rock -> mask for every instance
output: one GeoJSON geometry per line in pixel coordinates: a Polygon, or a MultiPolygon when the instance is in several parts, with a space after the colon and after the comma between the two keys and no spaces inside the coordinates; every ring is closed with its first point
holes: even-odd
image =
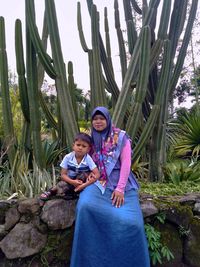
{"type": "Polygon", "coordinates": [[[200,203],[198,202],[199,203],[195,203],[194,208],[193,210],[196,215],[200,215],[200,203]]]}
{"type": "Polygon", "coordinates": [[[166,219],[171,222],[174,223],[179,226],[183,226],[186,229],[188,229],[190,221],[192,220],[193,214],[191,208],[188,206],[183,206],[177,203],[178,204],[171,203],[171,207],[166,210],[166,219]]]}
{"type": "Polygon", "coordinates": [[[8,230],[15,226],[15,224],[19,221],[20,217],[20,213],[18,211],[16,207],[14,207],[10,208],[6,213],[5,220],[5,229],[8,230]]]}
{"type": "Polygon", "coordinates": [[[39,212],[40,208],[39,202],[36,198],[32,198],[30,199],[26,199],[22,201],[19,202],[18,211],[23,214],[25,213],[29,213],[34,214],[38,212],[39,212]]]}
{"type": "Polygon", "coordinates": [[[193,206],[196,201],[198,197],[198,195],[191,193],[192,194],[188,194],[184,196],[179,199],[179,203],[183,204],[187,204],[188,205],[193,206]]]}
{"type": "Polygon", "coordinates": [[[43,257],[46,259],[49,264],[49,266],[53,267],[58,265],[56,263],[63,261],[66,263],[70,261],[69,260],[71,255],[71,251],[73,236],[73,234],[74,224],[72,228],[68,229],[53,231],[49,230],[48,233],[48,237],[45,249],[42,252],[43,257]]]}
{"type": "Polygon", "coordinates": [[[75,218],[75,214],[76,200],[69,200],[67,201],[63,199],[54,199],[46,202],[42,210],[41,218],[46,224],[47,222],[48,227],[53,230],[62,229],[72,226],[73,223],[75,218]]]}
{"type": "Polygon", "coordinates": [[[190,225],[190,229],[189,227],[190,232],[186,239],[184,243],[184,258],[186,263],[190,266],[195,267],[199,267],[200,265],[200,224],[200,218],[194,217],[190,225]]]}
{"type": "Polygon", "coordinates": [[[48,232],[48,228],[46,224],[45,223],[41,221],[39,216],[35,216],[32,221],[32,223],[38,230],[40,232],[44,234],[46,234],[48,232]]]}
{"type": "Polygon", "coordinates": [[[8,259],[23,258],[40,252],[44,247],[46,243],[47,237],[39,232],[38,231],[32,224],[27,224],[19,223],[8,233],[0,243],[0,247],[8,259]]]}
{"type": "Polygon", "coordinates": [[[8,201],[0,200],[0,224],[4,224],[5,222],[5,215],[7,211],[10,207],[10,203],[8,201]]]}
{"type": "Polygon", "coordinates": [[[163,223],[165,224],[160,224],[156,226],[156,229],[161,232],[161,241],[163,245],[168,247],[172,254],[173,254],[174,258],[169,261],[165,258],[162,258],[162,264],[156,264],[156,267],[179,267],[183,266],[182,263],[182,255],[183,251],[182,246],[182,242],[178,231],[176,227],[168,223],[163,223]]]}
{"type": "Polygon", "coordinates": [[[158,213],[158,208],[150,201],[144,201],[141,205],[141,207],[143,215],[144,218],[148,217],[152,215],[154,215],[158,213]]]}
{"type": "Polygon", "coordinates": [[[5,226],[4,225],[0,225],[0,240],[1,240],[6,236],[7,232],[5,229],[5,226]]]}

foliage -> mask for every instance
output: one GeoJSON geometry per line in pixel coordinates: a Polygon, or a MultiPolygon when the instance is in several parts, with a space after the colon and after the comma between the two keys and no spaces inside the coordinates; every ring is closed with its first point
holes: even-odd
{"type": "Polygon", "coordinates": [[[192,89],[190,93],[190,96],[193,97],[192,103],[193,101],[197,101],[195,102],[199,103],[200,85],[200,65],[198,65],[197,68],[194,69],[194,71],[193,75],[191,79],[191,84],[193,85],[192,89]]]}
{"type": "Polygon", "coordinates": [[[145,223],[145,230],[148,242],[149,251],[151,260],[153,265],[154,265],[157,263],[163,264],[162,263],[162,259],[165,258],[169,261],[174,258],[173,254],[171,252],[168,247],[163,245],[161,241],[161,233],[158,231],[151,225],[147,223],[146,225],[145,223]]]}
{"type": "Polygon", "coordinates": [[[19,140],[21,137],[22,132],[21,130],[23,126],[23,121],[24,121],[21,109],[21,106],[19,98],[19,92],[18,88],[12,89],[11,87],[10,91],[10,95],[12,108],[13,120],[13,121],[15,132],[16,135],[19,140]]]}
{"type": "Polygon", "coordinates": [[[191,112],[185,112],[179,117],[170,123],[171,129],[174,129],[173,136],[173,140],[174,150],[177,156],[191,157],[192,156],[198,157],[200,153],[200,137],[199,139],[200,133],[200,110],[198,106],[191,112]]]}
{"type": "Polygon", "coordinates": [[[180,225],[179,228],[179,235],[182,237],[186,236],[187,237],[190,233],[190,229],[186,229],[184,226],[180,225]]]}
{"type": "MultiPolygon", "coordinates": [[[[13,124],[14,124],[15,133],[18,139],[20,139],[21,135],[21,130],[23,122],[23,118],[20,104],[19,97],[19,92],[17,88],[16,87],[14,88],[10,88],[10,97],[12,109],[13,124]]],[[[2,98],[0,97],[0,134],[0,138],[4,138],[3,122],[2,120],[3,116],[2,105],[2,98]]]]}
{"type": "Polygon", "coordinates": [[[181,185],[177,185],[171,182],[167,183],[168,182],[163,183],[153,182],[141,181],[143,180],[139,181],[140,185],[140,192],[142,193],[149,194],[156,197],[157,196],[170,196],[183,195],[190,192],[190,193],[195,192],[200,192],[200,183],[197,183],[193,181],[185,181],[181,182],[181,185]]]}
{"type": "Polygon", "coordinates": [[[43,150],[42,150],[45,170],[46,168],[47,170],[53,166],[57,165],[58,159],[59,161],[59,156],[61,156],[63,152],[69,151],[68,148],[59,148],[59,144],[58,140],[51,142],[45,139],[42,143],[43,150]]]}
{"type": "Polygon", "coordinates": [[[163,212],[161,212],[157,214],[156,213],[155,217],[160,223],[164,224],[166,218],[166,214],[163,212]]]}
{"type": "Polygon", "coordinates": [[[85,120],[81,120],[78,122],[80,129],[80,131],[88,131],[89,130],[91,125],[89,124],[91,123],[85,120]]]}
{"type": "Polygon", "coordinates": [[[200,163],[197,161],[192,161],[188,160],[184,159],[186,160],[176,160],[172,162],[166,164],[164,169],[165,177],[166,180],[178,185],[183,181],[187,181],[200,182],[200,163]]]}
{"type": "Polygon", "coordinates": [[[25,153],[20,157],[15,157],[15,163],[12,169],[10,169],[7,160],[1,168],[0,175],[0,198],[21,197],[26,197],[31,198],[36,196],[46,189],[52,186],[52,184],[55,184],[58,176],[56,169],[52,166],[51,173],[46,170],[40,170],[36,164],[34,160],[32,161],[33,165],[32,169],[29,168],[29,157],[25,153]]]}
{"type": "Polygon", "coordinates": [[[133,172],[139,180],[140,179],[147,179],[148,177],[148,172],[149,174],[148,167],[148,162],[144,162],[140,160],[140,156],[138,159],[133,162],[131,168],[133,172]]]}
{"type": "MultiPolygon", "coordinates": [[[[0,121],[0,139],[2,139],[4,133],[3,128],[3,122],[1,118],[0,121]]],[[[2,107],[2,100],[0,97],[0,118],[4,117],[3,116],[3,115],[2,112],[3,114],[2,107]]]]}

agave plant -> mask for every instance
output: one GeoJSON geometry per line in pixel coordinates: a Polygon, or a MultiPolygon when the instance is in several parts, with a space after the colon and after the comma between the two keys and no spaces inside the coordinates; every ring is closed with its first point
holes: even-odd
{"type": "Polygon", "coordinates": [[[141,161],[140,156],[138,159],[133,162],[132,167],[131,169],[138,179],[147,179],[148,177],[149,170],[148,169],[148,162],[141,161]]]}
{"type": "Polygon", "coordinates": [[[1,168],[0,179],[0,198],[21,197],[35,197],[47,188],[48,188],[55,184],[58,176],[53,165],[51,172],[44,169],[42,170],[39,168],[34,159],[33,158],[32,165],[32,169],[29,168],[29,157],[25,153],[21,155],[19,151],[15,157],[15,161],[13,166],[11,169],[6,162],[1,168]]]}
{"type": "Polygon", "coordinates": [[[45,168],[46,169],[48,170],[50,168],[54,165],[57,165],[58,159],[59,161],[59,156],[61,156],[63,152],[69,151],[67,147],[63,148],[59,148],[59,142],[60,141],[56,140],[52,142],[51,142],[46,139],[42,141],[43,153],[43,157],[45,168]]]}
{"type": "Polygon", "coordinates": [[[166,164],[164,170],[165,175],[165,179],[171,182],[176,185],[177,185],[184,181],[200,182],[200,165],[198,161],[192,161],[184,159],[185,160],[181,159],[183,160],[178,159],[178,160],[166,164]]]}
{"type": "Polygon", "coordinates": [[[176,134],[175,133],[175,138],[174,149],[177,156],[184,156],[189,157],[193,156],[197,158],[199,157],[200,151],[200,112],[198,108],[191,113],[185,113],[181,118],[181,120],[178,120],[174,125],[178,130],[176,134]]]}

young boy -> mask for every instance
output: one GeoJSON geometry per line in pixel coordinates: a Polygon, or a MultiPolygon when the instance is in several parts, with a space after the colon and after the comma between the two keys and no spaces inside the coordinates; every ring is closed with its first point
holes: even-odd
{"type": "Polygon", "coordinates": [[[91,148],[91,138],[88,134],[80,132],[76,136],[73,145],[73,151],[66,155],[65,156],[60,164],[61,168],[61,180],[56,186],[51,188],[47,191],[43,192],[40,197],[41,200],[48,200],[51,196],[56,195],[60,196],[73,197],[77,196],[76,192],[77,193],[83,190],[87,186],[95,182],[100,176],[100,174],[96,165],[92,159],[89,154],[88,154],[91,148]]]}

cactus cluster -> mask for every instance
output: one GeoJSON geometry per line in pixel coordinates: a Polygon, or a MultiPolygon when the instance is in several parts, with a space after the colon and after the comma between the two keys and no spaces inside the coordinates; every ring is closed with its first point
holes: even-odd
{"type": "MultiPolygon", "coordinates": [[[[133,161],[141,155],[145,148],[146,144],[151,147],[148,157],[152,165],[150,169],[152,179],[161,179],[162,175],[161,169],[166,157],[165,137],[166,133],[166,123],[168,116],[168,100],[176,85],[181,72],[189,41],[193,23],[196,15],[197,6],[198,0],[193,0],[190,8],[188,1],[175,0],[172,7],[172,1],[163,1],[157,0],[145,1],[141,1],[141,8],[135,0],[124,0],[123,3],[127,37],[128,43],[128,51],[126,51],[124,38],[120,24],[120,14],[118,4],[118,0],[114,0],[114,11],[115,25],[119,49],[119,57],[121,65],[122,84],[120,89],[117,87],[113,71],[109,48],[111,47],[108,28],[108,20],[106,11],[105,13],[105,27],[106,43],[105,48],[100,33],[99,35],[101,63],[103,68],[104,80],[106,90],[112,94],[113,100],[113,120],[117,126],[125,128],[133,140],[135,154],[134,152],[133,161]],[[135,12],[141,17],[142,22],[142,26],[140,30],[136,31],[135,20],[133,16],[135,12]],[[180,50],[178,52],[178,43],[180,40],[180,36],[184,36],[180,50]],[[162,4],[161,19],[157,18],[158,9],[162,4]],[[186,13],[189,7],[189,15],[188,20],[186,13]],[[129,63],[127,60],[127,52],[130,58],[129,63]]],[[[87,0],[88,9],[90,14],[93,9],[94,5],[92,0],[87,0]]],[[[78,19],[81,19],[80,3],[78,3],[78,19]]],[[[78,23],[79,32],[81,32],[81,39],[83,39],[82,26],[78,23]]],[[[91,94],[99,89],[95,87],[91,87],[91,94]]],[[[93,60],[90,64],[94,64],[93,60]]]]}
{"type": "MultiPolygon", "coordinates": [[[[86,0],[91,20],[91,49],[87,45],[82,26],[83,21],[80,2],[77,3],[77,26],[82,47],[88,55],[88,59],[90,82],[90,99],[92,108],[98,105],[108,106],[106,95],[108,92],[112,97],[112,104],[113,120],[116,126],[125,128],[133,140],[134,152],[133,160],[137,159],[143,152],[147,144],[152,147],[148,157],[151,163],[151,176],[155,179],[161,179],[162,173],[161,168],[165,158],[165,127],[168,115],[168,101],[177,83],[184,61],[197,8],[198,0],[192,0],[187,19],[188,0],[174,0],[172,5],[172,0],[164,1],[157,0],[143,1],[139,6],[136,0],[124,0],[123,4],[126,27],[126,37],[120,23],[121,10],[119,10],[118,0],[113,0],[113,14],[115,21],[115,27],[118,43],[122,82],[121,87],[116,83],[111,54],[112,42],[109,33],[109,21],[107,8],[104,9],[105,46],[99,28],[100,21],[98,7],[90,0],[86,0]],[[142,26],[138,31],[135,22],[135,13],[142,21],[142,26]],[[160,20],[157,16],[158,8],[162,8],[160,20]],[[177,50],[180,37],[182,38],[181,48],[177,50]],[[124,39],[127,39],[127,50],[124,39]]],[[[25,0],[26,8],[26,67],[24,61],[21,24],[21,20],[16,20],[15,36],[17,67],[21,105],[24,118],[25,131],[24,144],[32,143],[34,154],[38,164],[42,168],[40,126],[40,110],[43,110],[50,125],[57,133],[57,137],[61,139],[63,144],[71,145],[75,134],[79,131],[74,94],[73,62],[68,62],[68,78],[62,52],[54,0],[45,0],[45,6],[43,36],[40,37],[35,20],[34,0],[25,0]],[[40,89],[45,73],[55,80],[58,102],[58,113],[56,119],[49,111],[42,97],[40,89]],[[46,51],[48,36],[50,40],[52,55],[48,55],[46,51]]],[[[0,73],[3,102],[5,134],[14,135],[11,110],[9,99],[9,90],[7,80],[7,61],[6,56],[3,18],[0,18],[0,29],[1,39],[0,46],[0,73]]]]}

